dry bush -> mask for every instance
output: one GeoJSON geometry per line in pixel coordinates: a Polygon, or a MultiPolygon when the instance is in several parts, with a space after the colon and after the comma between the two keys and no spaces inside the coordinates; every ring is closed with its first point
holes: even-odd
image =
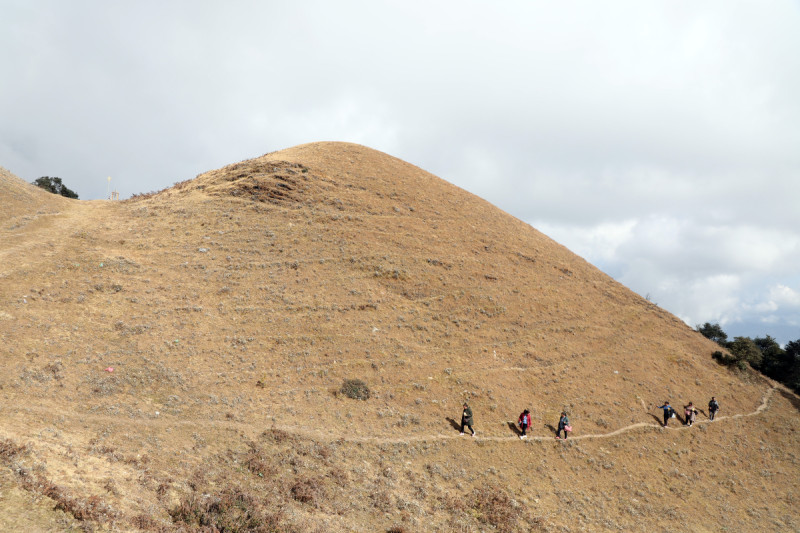
{"type": "Polygon", "coordinates": [[[131,519],[131,524],[140,530],[145,531],[166,532],[167,528],[157,520],[146,514],[140,514],[131,519]]]}
{"type": "Polygon", "coordinates": [[[249,448],[245,455],[243,462],[248,470],[255,474],[263,477],[275,475],[277,471],[276,467],[271,464],[270,458],[264,450],[254,443],[249,443],[249,448]]]}
{"type": "Polygon", "coordinates": [[[18,445],[9,439],[0,440],[0,460],[7,463],[19,456],[28,452],[28,448],[27,445],[18,445]]]}
{"type": "Polygon", "coordinates": [[[370,396],[370,391],[365,382],[359,379],[346,379],[343,383],[339,391],[350,399],[367,400],[370,396]]]}
{"type": "Polygon", "coordinates": [[[500,531],[513,531],[516,526],[519,515],[524,511],[519,503],[512,499],[505,490],[500,487],[489,485],[474,490],[471,498],[473,508],[479,513],[478,517],[481,522],[490,524],[500,531]]]}
{"type": "Polygon", "coordinates": [[[193,492],[169,512],[173,522],[181,523],[198,528],[202,531],[221,532],[251,532],[264,533],[281,531],[282,512],[269,512],[264,506],[261,499],[238,488],[234,489],[229,488],[216,495],[206,495],[199,500],[193,492]]]}
{"type": "Polygon", "coordinates": [[[261,438],[265,440],[270,441],[276,444],[281,444],[287,442],[295,442],[295,437],[288,432],[280,429],[272,428],[261,433],[261,438]]]}
{"type": "Polygon", "coordinates": [[[333,481],[333,483],[340,487],[346,487],[349,482],[349,475],[346,471],[341,468],[337,466],[333,468],[328,472],[327,477],[333,481]]]}
{"type": "Polygon", "coordinates": [[[311,478],[300,478],[291,486],[290,493],[292,498],[302,503],[318,506],[325,495],[325,488],[321,479],[311,478]]]}
{"type": "Polygon", "coordinates": [[[371,493],[370,496],[374,507],[384,512],[389,512],[392,508],[392,499],[390,493],[386,490],[378,490],[371,493]]]}
{"type": "Polygon", "coordinates": [[[21,485],[25,490],[43,495],[54,501],[56,510],[62,510],[80,521],[108,521],[116,518],[116,514],[98,495],[92,495],[85,499],[75,498],[70,495],[67,490],[54,484],[42,476],[33,474],[26,470],[22,469],[17,472],[21,479],[21,485]]]}

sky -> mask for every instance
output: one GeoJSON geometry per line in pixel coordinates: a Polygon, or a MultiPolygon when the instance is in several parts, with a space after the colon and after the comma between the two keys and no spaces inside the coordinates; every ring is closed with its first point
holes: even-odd
{"type": "Polygon", "coordinates": [[[429,0],[245,1],[0,0],[0,165],[27,181],[56,175],[83,199],[106,198],[109,187],[123,197],[162,189],[214,168],[311,141],[345,141],[363,144],[408,161],[479,196],[550,236],[622,283],[690,324],[719,323],[729,336],[772,337],[782,343],[800,338],[800,2],[796,0],[744,1],[632,0],[518,1],[429,0]]]}

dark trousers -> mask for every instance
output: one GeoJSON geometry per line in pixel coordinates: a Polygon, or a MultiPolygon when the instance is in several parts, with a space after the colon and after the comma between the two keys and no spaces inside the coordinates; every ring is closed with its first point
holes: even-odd
{"type": "Polygon", "coordinates": [[[475,433],[470,420],[468,423],[465,419],[462,419],[461,426],[461,433],[464,433],[464,430],[465,426],[469,428],[472,434],[474,434],[475,433]]]}
{"type": "Polygon", "coordinates": [[[711,421],[713,421],[715,417],[716,411],[710,410],[709,411],[709,417],[711,421]]]}
{"type": "Polygon", "coordinates": [[[526,435],[526,431],[528,427],[528,425],[526,424],[521,424],[520,426],[522,431],[520,435],[524,436],[526,435]]]}
{"type": "Polygon", "coordinates": [[[664,422],[663,423],[664,427],[666,427],[670,418],[670,415],[668,411],[665,411],[664,414],[664,419],[663,417],[664,422]]]}
{"type": "Polygon", "coordinates": [[[559,426],[556,432],[556,437],[560,437],[561,432],[563,431],[564,437],[564,439],[567,439],[568,433],[564,427],[563,426],[559,426]]]}

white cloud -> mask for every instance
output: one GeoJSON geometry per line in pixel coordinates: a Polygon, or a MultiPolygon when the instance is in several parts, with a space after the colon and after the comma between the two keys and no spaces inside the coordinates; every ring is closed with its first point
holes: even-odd
{"type": "Polygon", "coordinates": [[[791,232],[738,225],[732,226],[704,226],[701,221],[654,215],[650,217],[588,227],[556,225],[536,222],[532,224],[602,269],[630,288],[677,315],[689,325],[710,322],[731,328],[736,335],[761,336],[773,330],[772,335],[785,341],[800,337],[800,329],[793,333],[792,327],[800,323],[800,278],[796,265],[800,263],[800,248],[797,236],[791,232]]]}
{"type": "Polygon", "coordinates": [[[109,174],[123,195],[160,189],[209,169],[292,145],[319,140],[357,141],[407,160],[465,188],[554,237],[622,281],[687,320],[757,325],[761,311],[778,325],[796,320],[790,298],[769,293],[778,284],[798,291],[797,266],[800,262],[800,149],[800,73],[796,58],[800,43],[800,8],[795,0],[777,0],[763,4],[716,0],[702,3],[678,0],[561,3],[531,0],[500,2],[369,2],[365,0],[274,2],[116,2],[39,0],[5,2],[0,20],[0,117],[0,164],[30,181],[42,175],[58,175],[84,199],[104,197],[109,174]]]}

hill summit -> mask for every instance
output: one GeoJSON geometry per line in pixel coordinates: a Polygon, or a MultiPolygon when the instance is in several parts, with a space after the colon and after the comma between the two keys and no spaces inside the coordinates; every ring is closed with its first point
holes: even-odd
{"type": "Polygon", "coordinates": [[[744,531],[770,520],[786,528],[799,527],[791,502],[798,489],[796,397],[753,375],[732,373],[711,360],[716,345],[533,228],[475,196],[408,163],[360,145],[314,142],[213,170],[164,190],[122,202],[54,202],[42,217],[43,199],[15,196],[15,212],[0,214],[0,327],[6,370],[0,380],[5,404],[0,412],[0,456],[7,468],[0,480],[14,490],[15,519],[31,528],[87,524],[148,530],[312,531],[531,530],[715,531],[723,524],[744,531]],[[725,418],[686,429],[659,429],[659,404],[670,399],[677,408],[691,401],[703,408],[712,394],[720,400],[725,418]],[[476,439],[459,436],[461,407],[467,401],[475,414],[476,439]],[[561,411],[567,411],[575,431],[566,442],[552,438],[561,411]],[[533,413],[529,440],[520,441],[514,422],[525,407],[533,413]],[[357,383],[365,400],[353,399],[348,384],[357,383]],[[700,509],[694,518],[683,513],[686,504],[700,509]]]}

